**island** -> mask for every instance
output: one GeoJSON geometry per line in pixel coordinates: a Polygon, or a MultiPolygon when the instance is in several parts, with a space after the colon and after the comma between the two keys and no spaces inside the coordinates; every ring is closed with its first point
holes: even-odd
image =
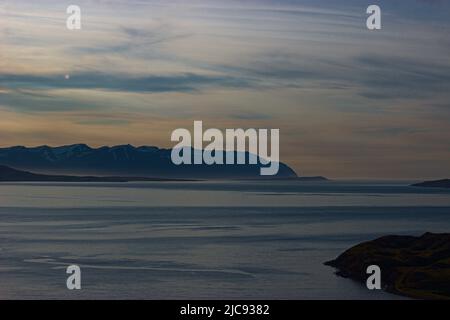
{"type": "Polygon", "coordinates": [[[296,180],[304,182],[324,182],[331,181],[327,178],[322,176],[301,176],[297,178],[296,179],[296,180]]]}
{"type": "Polygon", "coordinates": [[[441,188],[450,188],[450,179],[443,179],[441,180],[427,181],[419,183],[413,184],[412,185],[412,186],[419,187],[441,188]]]}
{"type": "Polygon", "coordinates": [[[419,237],[409,236],[386,236],[354,246],[343,253],[334,260],[326,262],[325,265],[331,266],[337,269],[336,275],[356,280],[365,284],[369,275],[366,272],[368,265],[378,265],[381,269],[381,275],[383,289],[392,293],[418,299],[450,299],[450,234],[440,234],[426,233],[419,237]]]}

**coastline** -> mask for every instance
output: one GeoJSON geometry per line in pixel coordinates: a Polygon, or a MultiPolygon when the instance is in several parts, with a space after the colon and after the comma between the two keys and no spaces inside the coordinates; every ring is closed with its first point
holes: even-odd
{"type": "Polygon", "coordinates": [[[377,265],[381,270],[383,290],[392,293],[416,299],[427,299],[450,300],[450,233],[444,234],[434,234],[428,232],[419,237],[409,236],[385,236],[374,240],[361,243],[347,250],[335,259],[324,263],[326,265],[337,269],[337,275],[345,278],[349,278],[365,284],[368,277],[366,270],[368,266],[377,265]]]}

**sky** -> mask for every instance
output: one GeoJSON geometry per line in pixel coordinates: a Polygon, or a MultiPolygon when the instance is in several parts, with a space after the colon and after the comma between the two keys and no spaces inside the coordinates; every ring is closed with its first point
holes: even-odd
{"type": "Polygon", "coordinates": [[[0,146],[24,145],[29,146],[85,143],[94,146],[126,144],[171,147],[170,134],[177,128],[192,129],[194,120],[202,120],[205,128],[280,128],[280,158],[302,175],[323,175],[331,178],[372,179],[435,179],[450,177],[450,2],[435,0],[360,1],[354,0],[330,1],[255,1],[89,0],[57,1],[1,0],[0,5],[0,146]],[[366,10],[369,4],[378,4],[382,11],[382,30],[370,31],[366,28],[366,10]],[[66,7],[76,3],[81,9],[82,30],[66,29],[66,7]]]}

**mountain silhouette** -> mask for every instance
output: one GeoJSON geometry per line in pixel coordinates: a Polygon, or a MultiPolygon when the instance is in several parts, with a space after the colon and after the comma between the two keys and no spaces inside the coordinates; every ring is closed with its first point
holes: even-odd
{"type": "MultiPolygon", "coordinates": [[[[174,165],[171,160],[171,149],[161,149],[157,147],[147,146],[135,147],[131,145],[121,145],[110,147],[106,146],[97,148],[92,148],[84,143],[66,146],[54,147],[47,146],[31,147],[17,146],[5,148],[0,148],[0,164],[20,170],[24,170],[42,174],[49,174],[111,176],[124,176],[131,177],[135,176],[168,179],[245,179],[296,178],[297,174],[287,165],[280,163],[278,174],[273,176],[260,176],[260,168],[264,166],[260,164],[253,165],[249,164],[219,165],[174,165]]],[[[249,155],[245,153],[247,160],[249,155]]]]}

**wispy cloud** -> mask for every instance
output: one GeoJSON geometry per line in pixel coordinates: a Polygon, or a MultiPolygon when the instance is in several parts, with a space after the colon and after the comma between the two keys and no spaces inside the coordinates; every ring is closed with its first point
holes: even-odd
{"type": "MultiPolygon", "coordinates": [[[[28,140],[34,144],[79,142],[108,144],[127,143],[169,145],[167,140],[174,127],[189,125],[193,119],[203,119],[213,127],[276,127],[281,129],[284,161],[294,165],[300,172],[336,176],[380,176],[377,168],[393,168],[389,174],[405,177],[425,169],[419,165],[425,159],[436,164],[431,166],[448,173],[450,160],[445,142],[449,140],[450,63],[449,58],[450,2],[428,0],[379,0],[383,13],[383,29],[374,33],[365,28],[367,3],[356,0],[255,0],[247,1],[191,0],[187,1],[119,0],[79,0],[83,17],[81,32],[72,32],[65,29],[65,4],[54,0],[4,0],[0,5],[0,134],[5,144],[11,141],[26,145],[28,140]]],[[[438,170],[428,169],[431,174],[438,170]]]]}
{"type": "Polygon", "coordinates": [[[369,98],[376,99],[397,99],[428,98],[438,95],[445,94],[450,86],[450,65],[446,64],[441,64],[431,61],[405,59],[389,56],[364,56],[357,59],[356,63],[359,65],[362,75],[360,83],[364,85],[362,95],[369,98]]]}
{"type": "Polygon", "coordinates": [[[78,73],[70,75],[66,80],[65,75],[35,75],[13,74],[0,74],[0,85],[7,88],[16,89],[34,89],[38,88],[45,89],[97,89],[117,91],[140,92],[170,92],[174,91],[185,92],[195,91],[205,87],[213,87],[217,86],[238,88],[250,85],[246,80],[223,76],[214,76],[194,74],[164,75],[160,76],[156,75],[144,76],[123,75],[95,73],[78,73]]]}

